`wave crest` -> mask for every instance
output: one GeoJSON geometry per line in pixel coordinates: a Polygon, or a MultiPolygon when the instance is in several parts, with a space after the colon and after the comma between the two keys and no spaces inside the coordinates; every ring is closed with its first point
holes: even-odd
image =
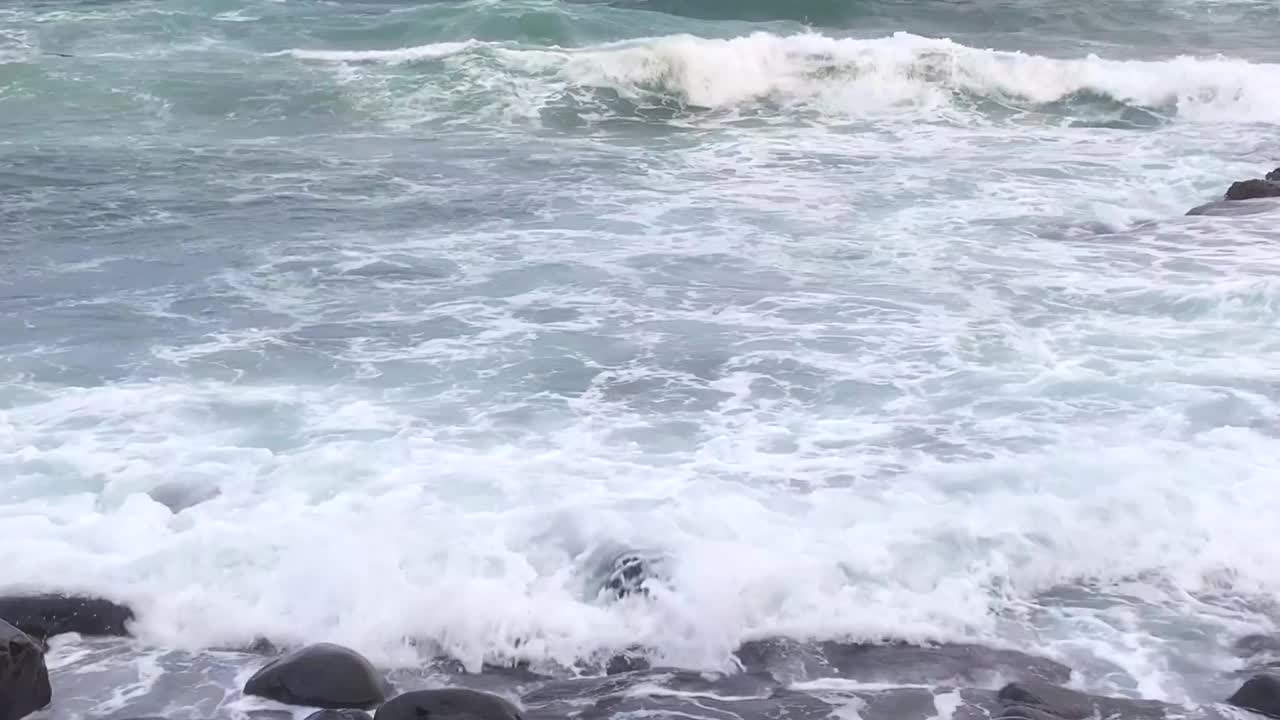
{"type": "Polygon", "coordinates": [[[817,34],[783,36],[762,32],[726,40],[680,35],[572,49],[519,47],[473,41],[388,50],[345,52],[289,50],[284,53],[310,61],[396,65],[439,61],[457,72],[440,74],[439,82],[503,88],[494,75],[518,83],[533,106],[543,105],[575,89],[604,90],[635,102],[675,101],[688,108],[727,109],[763,104],[787,108],[802,106],[838,116],[968,107],[988,103],[1017,110],[1040,110],[1054,114],[1080,106],[1081,98],[1154,111],[1184,120],[1280,123],[1280,94],[1274,93],[1274,78],[1280,75],[1280,67],[1226,58],[1179,57],[1158,61],[1106,60],[1095,55],[1074,59],[1058,59],[1015,52],[973,48],[945,39],[933,39],[902,33],[870,40],[840,39],[817,34]]]}

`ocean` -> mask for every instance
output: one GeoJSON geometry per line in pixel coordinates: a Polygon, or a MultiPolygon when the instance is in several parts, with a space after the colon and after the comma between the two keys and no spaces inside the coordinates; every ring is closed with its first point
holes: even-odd
{"type": "MultiPolygon", "coordinates": [[[[383,669],[426,684],[443,656],[455,664],[447,680],[520,692],[511,670],[560,678],[624,650],[683,673],[731,672],[745,642],[963,644],[1045,657],[1073,668],[1072,686],[1094,693],[1193,704],[1220,702],[1239,684],[1237,638],[1276,630],[1280,559],[1273,547],[1280,502],[1280,236],[1275,214],[1189,218],[1186,211],[1280,164],[1280,6],[1272,0],[611,0],[25,0],[0,8],[0,595],[55,591],[105,597],[135,610],[132,639],[54,638],[54,718],[235,718],[277,707],[237,695],[244,671],[227,656],[264,639],[280,647],[330,640],[358,650],[383,669]],[[643,560],[645,590],[615,597],[608,575],[629,553],[643,560]],[[205,668],[198,704],[173,679],[205,668]]],[[[647,676],[626,697],[697,697],[677,711],[635,709],[584,717],[730,717],[741,694],[659,687],[647,676]]],[[[831,713],[851,719],[873,688],[847,676],[819,693],[803,678],[774,687],[819,694],[831,713]]]]}

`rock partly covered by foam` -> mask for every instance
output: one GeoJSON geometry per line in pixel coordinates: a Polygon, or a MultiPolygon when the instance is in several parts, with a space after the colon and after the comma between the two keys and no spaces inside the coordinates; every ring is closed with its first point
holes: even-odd
{"type": "Polygon", "coordinates": [[[1243,203],[1239,201],[1280,200],[1280,167],[1266,174],[1264,178],[1257,178],[1235,182],[1228,189],[1221,200],[1204,204],[1190,210],[1187,215],[1235,216],[1262,213],[1280,208],[1280,204],[1259,204],[1255,202],[1243,203]]]}
{"type": "Polygon", "coordinates": [[[373,720],[429,720],[435,718],[457,720],[522,720],[518,709],[508,701],[496,695],[463,688],[442,689],[414,691],[397,696],[379,707],[373,720]]]}
{"type": "Polygon", "coordinates": [[[1274,717],[1280,717],[1280,677],[1270,674],[1258,674],[1246,681],[1227,701],[1231,705],[1274,717]]]}
{"type": "Polygon", "coordinates": [[[52,696],[48,673],[41,646],[31,637],[13,625],[0,620],[0,720],[17,720],[49,705],[52,696]]]}
{"type": "Polygon", "coordinates": [[[1263,198],[1280,197],[1280,182],[1263,179],[1252,179],[1233,183],[1224,196],[1229,200],[1246,200],[1263,198]]]}
{"type": "Polygon", "coordinates": [[[385,700],[389,689],[385,680],[364,657],[349,648],[329,643],[320,643],[303,647],[269,663],[257,671],[247,682],[244,689],[245,694],[260,696],[288,704],[331,709],[366,709],[374,707],[385,700]]]}
{"type": "Polygon", "coordinates": [[[366,711],[355,709],[322,709],[307,716],[304,720],[373,720],[366,711]]]}
{"type": "Polygon", "coordinates": [[[1045,718],[1058,718],[1062,720],[1085,720],[1092,717],[1159,720],[1166,717],[1167,705],[1156,701],[1138,700],[1090,695],[1039,680],[1028,680],[1007,684],[997,695],[1002,707],[1002,717],[1029,720],[1041,720],[1045,718]]]}
{"type": "Polygon", "coordinates": [[[129,636],[127,624],[134,619],[134,612],[129,608],[101,598],[73,596],[57,594],[0,597],[0,620],[6,621],[34,638],[44,639],[64,633],[77,633],[88,636],[129,636]]]}

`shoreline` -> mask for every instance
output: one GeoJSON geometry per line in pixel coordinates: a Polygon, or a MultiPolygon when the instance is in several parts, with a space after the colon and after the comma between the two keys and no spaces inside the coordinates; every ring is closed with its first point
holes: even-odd
{"type": "Polygon", "coordinates": [[[29,627],[56,630],[38,641],[52,687],[52,701],[40,710],[22,715],[42,720],[137,720],[159,718],[170,720],[366,720],[368,711],[378,720],[399,720],[408,707],[441,702],[464,708],[471,720],[623,717],[632,712],[665,717],[824,718],[843,707],[854,707],[862,720],[1021,718],[1025,720],[1082,720],[1087,717],[1216,719],[1241,716],[1238,707],[1280,713],[1280,680],[1268,673],[1280,659],[1280,637],[1255,634],[1238,639],[1234,646],[1246,666],[1231,676],[1239,691],[1212,704],[1180,705],[1142,698],[1096,695],[1081,691],[1079,673],[1062,663],[1027,652],[961,643],[917,644],[889,640],[881,643],[804,642],[780,637],[743,643],[734,654],[738,669],[726,673],[650,665],[642,652],[616,656],[597,666],[568,669],[562,674],[547,674],[522,666],[487,666],[479,672],[467,672],[456,661],[441,657],[413,669],[377,668],[353,650],[325,642],[282,651],[266,642],[244,649],[175,650],[145,646],[114,621],[132,610],[100,599],[50,596],[0,599],[0,606],[29,627]],[[20,605],[34,613],[18,618],[11,610],[20,605]]]}

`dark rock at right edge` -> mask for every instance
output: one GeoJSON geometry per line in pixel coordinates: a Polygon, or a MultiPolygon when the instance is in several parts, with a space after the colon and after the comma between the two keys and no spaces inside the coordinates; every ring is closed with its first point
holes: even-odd
{"type": "Polygon", "coordinates": [[[1280,677],[1267,674],[1259,674],[1249,679],[1226,701],[1231,705],[1274,717],[1280,717],[1280,677]]]}
{"type": "Polygon", "coordinates": [[[246,694],[264,697],[288,704],[330,709],[369,709],[381,703],[388,693],[388,686],[385,680],[364,657],[349,648],[329,643],[318,643],[301,648],[271,662],[259,669],[247,682],[244,689],[246,694]]]}
{"type": "Polygon", "coordinates": [[[508,701],[496,695],[462,688],[411,691],[385,702],[375,713],[374,720],[521,720],[520,711],[508,701]]]}
{"type": "Polygon", "coordinates": [[[24,632],[6,622],[0,621],[0,720],[16,720],[43,708],[51,702],[52,696],[48,673],[41,646],[24,632]]]}
{"type": "Polygon", "coordinates": [[[1268,173],[1265,177],[1265,179],[1274,182],[1280,182],[1280,166],[1274,170],[1268,173]]]}
{"type": "Polygon", "coordinates": [[[1280,197],[1280,183],[1261,179],[1252,179],[1233,183],[1229,188],[1226,194],[1227,200],[1243,200],[1273,197],[1280,197]]]}

